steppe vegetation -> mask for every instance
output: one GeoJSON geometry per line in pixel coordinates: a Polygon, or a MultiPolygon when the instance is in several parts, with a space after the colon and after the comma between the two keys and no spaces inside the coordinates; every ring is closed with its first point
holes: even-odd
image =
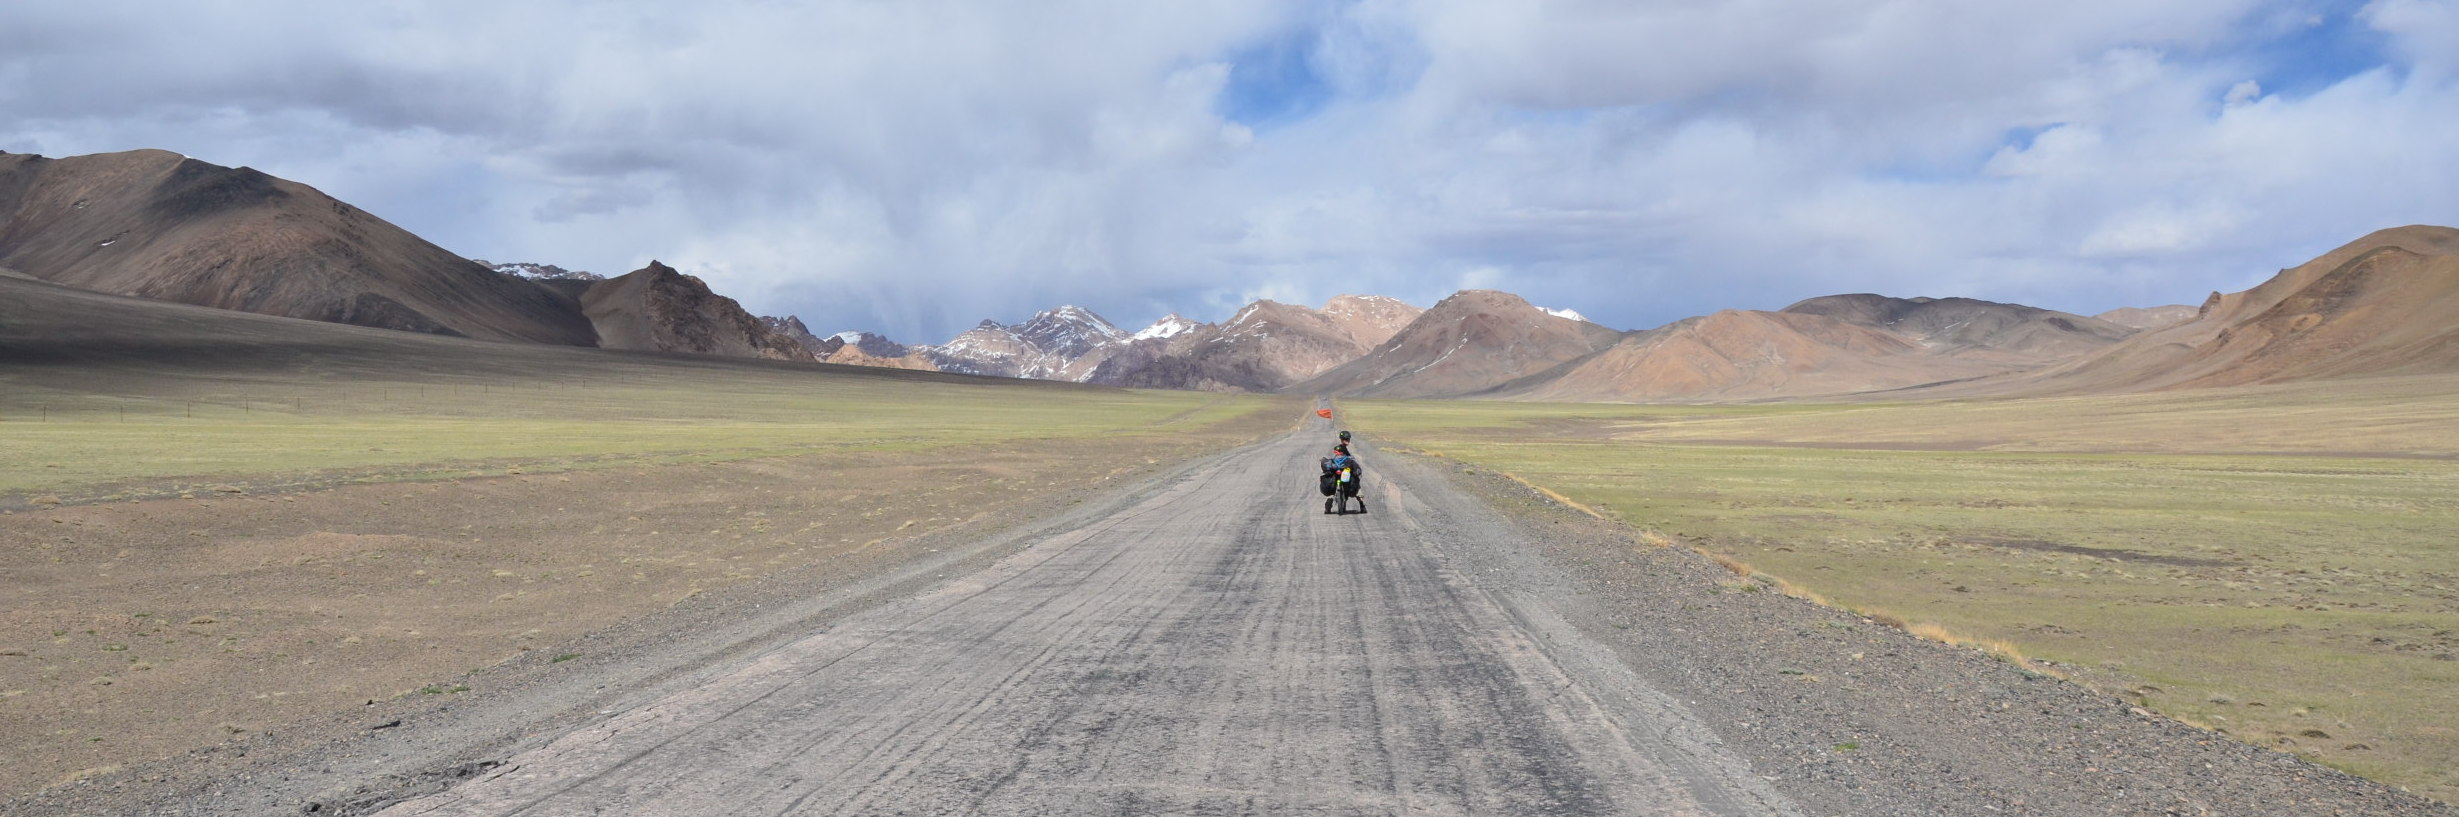
{"type": "Polygon", "coordinates": [[[387,700],[484,693],[483,669],[533,651],[557,668],[585,667],[594,656],[558,644],[733,584],[784,576],[811,593],[929,559],[924,537],[991,531],[1064,507],[1072,496],[1288,428],[1303,412],[1295,399],[1109,389],[876,370],[493,344],[171,309],[134,329],[83,319],[70,300],[47,312],[57,319],[0,342],[0,542],[0,799],[387,700]]]}
{"type": "Polygon", "coordinates": [[[832,451],[910,451],[1008,441],[1080,438],[1201,428],[1257,408],[1258,402],[1182,392],[1103,391],[907,378],[863,372],[824,377],[782,366],[695,367],[643,356],[636,363],[535,375],[382,372],[371,378],[301,374],[164,376],[70,383],[20,382],[0,394],[0,502],[43,496],[89,499],[211,489],[227,483],[274,485],[461,476],[667,462],[695,462],[832,451]]]}
{"type": "Polygon", "coordinates": [[[1978,646],[2183,720],[2451,801],[2459,798],[2459,572],[2459,380],[2425,377],[2079,398],[1900,404],[1633,406],[1435,402],[1350,402],[1345,421],[1380,443],[1506,472],[1668,544],[1688,544],[1816,598],[1931,637],[1978,646]]]}

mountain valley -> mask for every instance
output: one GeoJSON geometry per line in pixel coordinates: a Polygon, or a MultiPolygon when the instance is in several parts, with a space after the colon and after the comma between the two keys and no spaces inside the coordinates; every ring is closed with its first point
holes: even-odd
{"type": "Polygon", "coordinates": [[[1766,400],[2106,393],[2403,373],[2459,371],[2459,339],[2441,318],[2459,304],[2459,230],[2416,225],[2376,232],[2241,293],[2212,293],[2202,306],[2127,307],[2092,317],[1970,299],[1847,294],[1811,298],[1776,311],[1728,310],[1642,330],[1618,331],[1499,291],[1463,290],[1426,309],[1376,295],[1337,295],[1319,309],[1259,299],[1215,325],[1173,314],[1133,332],[1082,306],[1059,305],[1012,325],[988,319],[940,344],[911,345],[859,330],[820,336],[793,316],[755,316],[699,279],[658,262],[613,278],[544,263],[466,260],[314,189],[246,168],[224,168],[161,150],[56,158],[0,153],[0,269],[79,289],[272,315],[498,341],[894,368],[1159,389],[1381,397],[1597,402],[1766,400]]]}

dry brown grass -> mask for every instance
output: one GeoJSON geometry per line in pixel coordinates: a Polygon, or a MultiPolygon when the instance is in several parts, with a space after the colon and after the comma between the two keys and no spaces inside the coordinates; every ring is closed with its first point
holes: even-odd
{"type": "Polygon", "coordinates": [[[869,575],[918,556],[915,538],[950,528],[991,529],[1025,516],[1054,492],[1078,490],[1113,461],[1175,460],[1279,427],[1277,420],[1228,434],[974,446],[964,457],[910,462],[893,453],[815,456],[415,483],[376,483],[301,494],[252,494],[80,505],[0,515],[0,602],[0,661],[0,799],[59,782],[78,770],[137,764],[381,699],[473,686],[461,675],[715,589],[792,569],[823,577],[869,575]]]}
{"type": "MultiPolygon", "coordinates": [[[[219,372],[105,355],[66,367],[0,366],[0,649],[23,653],[0,659],[0,799],[57,782],[78,770],[133,765],[400,694],[453,692],[464,674],[723,586],[795,569],[856,576],[917,558],[908,545],[936,531],[1009,525],[1042,501],[1287,429],[1296,400],[1118,390],[399,338],[384,335],[335,352],[262,352],[262,367],[219,372]]],[[[200,346],[242,357],[228,338],[204,337],[200,346]]]]}
{"type": "Polygon", "coordinates": [[[1762,590],[1788,577],[1836,605],[1902,629],[1924,622],[1926,636],[2022,659],[2024,667],[2129,696],[2149,710],[2459,803],[2459,709],[2413,706],[2459,685],[2459,552],[2447,548],[2459,523],[2459,376],[2438,375],[2078,398],[1846,405],[1645,406],[1360,402],[1349,407],[1357,425],[1417,447],[1439,448],[1475,470],[1509,470],[1632,526],[1643,540],[1697,546],[1750,566],[1762,590]]]}
{"type": "MultiPolygon", "coordinates": [[[[1836,607],[1823,596],[1809,588],[1776,575],[1765,573],[1749,563],[1731,555],[1710,550],[1693,544],[1690,549],[1755,587],[1763,586],[1783,595],[1799,599],[1824,607],[1836,607]]],[[[1675,541],[1654,530],[1641,533],[1642,540],[1660,547],[1674,546],[1675,541]]],[[[1737,588],[1739,584],[1728,584],[1737,588]]]]}
{"type": "Polygon", "coordinates": [[[1824,607],[1837,607],[1827,599],[1816,592],[1806,587],[1779,577],[1769,576],[1775,583],[1777,591],[1788,596],[1806,601],[1824,607]]]}
{"type": "Polygon", "coordinates": [[[1756,572],[1749,564],[1733,557],[1694,546],[1694,551],[1708,558],[1723,568],[1739,577],[1748,578],[1753,576],[1756,572]]]}
{"type": "Polygon", "coordinates": [[[2031,666],[2033,661],[2014,645],[2002,640],[1975,637],[1953,631],[1941,625],[1923,622],[1912,624],[1904,629],[1907,633],[1926,639],[1952,645],[1975,649],[2019,666],[2031,666]]]}

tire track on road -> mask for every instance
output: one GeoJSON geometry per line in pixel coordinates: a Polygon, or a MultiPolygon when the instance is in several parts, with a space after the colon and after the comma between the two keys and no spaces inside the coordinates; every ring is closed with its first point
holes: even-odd
{"type": "Polygon", "coordinates": [[[758,657],[721,679],[559,737],[511,758],[494,773],[381,812],[385,815],[1052,813],[1606,814],[1721,815],[1791,814],[1781,800],[1738,779],[1712,746],[1664,744],[1685,730],[1656,730],[1644,746],[1627,739],[1625,721],[1664,713],[1609,711],[1610,701],[1586,694],[1544,642],[1569,630],[1534,632],[1524,617],[1447,565],[1432,536],[1451,521],[1426,518],[1405,485],[1371,485],[1374,513],[1325,516],[1311,486],[1316,435],[1301,434],[1231,453],[1097,522],[1047,537],[993,567],[913,599],[871,610],[758,657]]]}

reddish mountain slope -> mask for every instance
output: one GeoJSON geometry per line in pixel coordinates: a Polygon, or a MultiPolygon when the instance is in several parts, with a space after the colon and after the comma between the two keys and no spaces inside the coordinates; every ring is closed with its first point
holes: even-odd
{"type": "Polygon", "coordinates": [[[885,357],[871,354],[858,344],[843,344],[841,348],[822,356],[820,361],[836,364],[936,372],[941,370],[925,355],[917,352],[891,357],[885,357]]]}
{"type": "Polygon", "coordinates": [[[1918,343],[1901,336],[1824,316],[1777,312],[1728,310],[1628,336],[1612,347],[1535,379],[1503,390],[1503,395],[1525,399],[1567,402],[1736,399],[1836,394],[2001,371],[1995,367],[1928,354],[1918,343]]]}
{"type": "Polygon", "coordinates": [[[1374,349],[1404,329],[1426,311],[1393,298],[1381,296],[1344,294],[1333,297],[1319,312],[1325,320],[1344,333],[1362,352],[1374,349]]]}
{"type": "Polygon", "coordinates": [[[1391,298],[1340,294],[1319,310],[1267,300],[1254,302],[1220,325],[1203,324],[1137,339],[1094,372],[1090,382],[1148,388],[1271,392],[1362,356],[1403,328],[1423,310],[1391,298]]]}
{"type": "Polygon", "coordinates": [[[2029,307],[1968,299],[1898,298],[1868,294],[1814,297],[1777,312],[1727,311],[1629,335],[1608,350],[1496,390],[1496,396],[1558,401],[1657,401],[1769,399],[1844,395],[1989,376],[2037,368],[2106,346],[2133,333],[2131,329],[2091,318],[2029,307]]]}
{"type": "Polygon", "coordinates": [[[812,347],[823,362],[840,364],[928,371],[941,371],[927,355],[928,347],[909,347],[869,331],[846,331],[820,340],[820,346],[812,347]]]}
{"type": "Polygon", "coordinates": [[[1622,334],[1600,325],[1552,315],[1511,294],[1486,290],[1467,290],[1452,295],[1426,311],[1367,355],[1284,389],[1291,392],[1403,398],[1457,396],[1484,392],[1614,346],[1622,334]]]}
{"type": "Polygon", "coordinates": [[[51,159],[23,154],[0,154],[0,265],[49,281],[95,291],[307,319],[496,340],[588,345],[596,342],[589,323],[567,300],[534,283],[499,274],[309,187],[246,168],[225,168],[158,150],[51,159]]]}
{"type": "Polygon", "coordinates": [[[1972,385],[1964,390],[1991,393],[2075,393],[2222,386],[2307,379],[2459,371],[2459,288],[2459,229],[2411,225],[2373,233],[2240,293],[2212,294],[2192,321],[2137,336],[2094,354],[2028,376],[1972,385]]]}
{"type": "Polygon", "coordinates": [[[2098,319],[2027,306],[1961,298],[1897,298],[1872,294],[1851,294],[1808,299],[1785,308],[1786,313],[1826,316],[1912,340],[1930,354],[1995,361],[2017,366],[2034,366],[2096,350],[2136,333],[2136,329],[2098,319]]]}
{"type": "Polygon", "coordinates": [[[2094,317],[2098,319],[2141,330],[2155,330],[2168,328],[2196,318],[2200,314],[2197,307],[2185,305],[2165,305],[2153,307],[2126,307],[2108,311],[2094,317]]]}

